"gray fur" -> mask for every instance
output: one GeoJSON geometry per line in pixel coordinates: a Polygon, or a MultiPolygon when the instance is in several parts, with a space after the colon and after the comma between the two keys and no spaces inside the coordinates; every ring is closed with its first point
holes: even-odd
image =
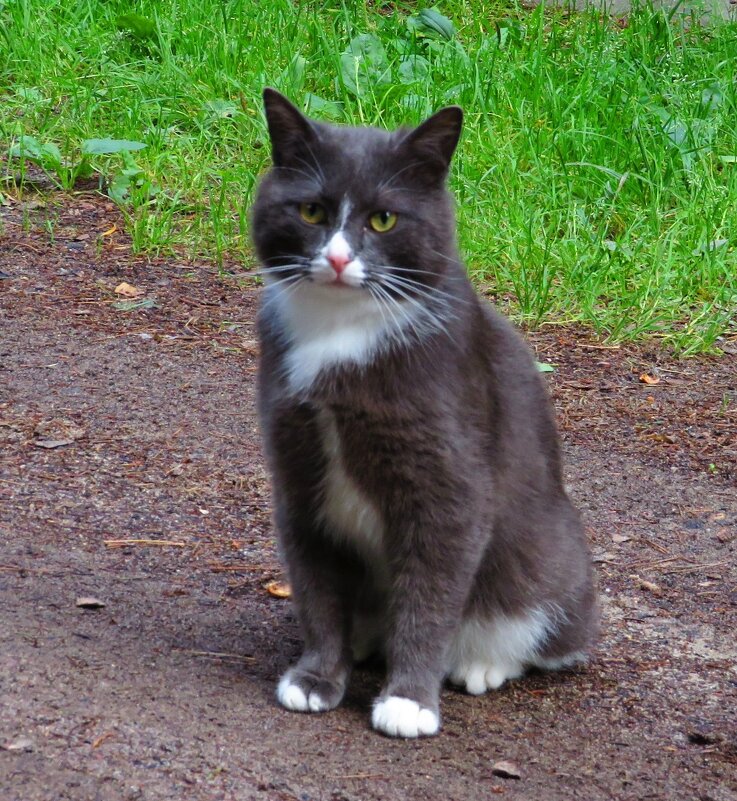
{"type": "MultiPolygon", "coordinates": [[[[386,657],[387,678],[379,700],[394,696],[410,699],[438,714],[440,684],[448,673],[448,652],[464,620],[516,619],[534,610],[553,610],[546,634],[527,664],[557,666],[580,660],[595,635],[597,616],[590,560],[581,523],[563,488],[557,434],[547,392],[528,349],[511,325],[475,294],[455,249],[453,204],[445,186],[448,165],[461,131],[461,109],[444,109],[418,129],[394,131],[330,126],[307,120],[278,93],[266,89],[265,102],[275,165],[263,178],[253,212],[253,238],[265,268],[282,267],[277,279],[296,279],[332,232],[330,221],[347,195],[352,207],[344,230],[377,283],[396,266],[419,284],[404,287],[416,304],[428,306],[433,325],[408,329],[364,365],[339,364],[322,371],[306,389],[290,389],[284,364],[293,343],[274,304],[264,303],[258,322],[262,351],[259,378],[259,410],[266,455],[273,478],[274,518],[304,637],[304,654],[288,677],[309,696],[313,689],[329,709],[341,701],[352,666],[351,637],[361,639],[362,631],[351,631],[355,620],[375,619],[386,657]],[[321,513],[328,456],[319,416],[328,412],[335,424],[346,475],[381,515],[383,538],[374,556],[327,529],[321,513]],[[378,236],[366,230],[367,215],[384,208],[399,214],[396,229],[378,236]],[[307,225],[298,217],[298,203],[319,201],[328,209],[328,225],[307,225]]],[[[388,282],[384,287],[394,300],[408,303],[388,282]]],[[[335,290],[335,303],[342,303],[341,290],[335,290]]]]}

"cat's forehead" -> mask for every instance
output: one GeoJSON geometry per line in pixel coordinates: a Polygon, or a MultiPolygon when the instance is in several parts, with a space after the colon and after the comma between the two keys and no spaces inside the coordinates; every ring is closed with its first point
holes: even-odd
{"type": "Polygon", "coordinates": [[[364,185],[366,189],[382,179],[386,171],[394,168],[396,145],[400,134],[377,128],[321,125],[319,130],[320,154],[324,173],[330,184],[345,186],[346,182],[357,187],[364,185]],[[325,166],[330,167],[326,172],[325,166]]]}
{"type": "Polygon", "coordinates": [[[392,149],[396,139],[396,133],[375,127],[356,127],[344,125],[340,126],[320,124],[319,129],[319,138],[326,146],[334,148],[342,153],[347,157],[359,160],[376,156],[385,156],[388,150],[392,149]]]}

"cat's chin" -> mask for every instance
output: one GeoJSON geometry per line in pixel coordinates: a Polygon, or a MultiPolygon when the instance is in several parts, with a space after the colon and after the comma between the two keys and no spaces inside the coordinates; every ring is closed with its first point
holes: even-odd
{"type": "Polygon", "coordinates": [[[340,289],[345,290],[350,289],[354,290],[365,291],[365,287],[363,285],[364,277],[343,274],[335,275],[332,271],[328,274],[322,271],[316,271],[311,274],[310,279],[310,285],[327,289],[340,289]]]}
{"type": "Polygon", "coordinates": [[[310,289],[325,297],[334,297],[336,292],[345,293],[347,297],[350,294],[356,297],[367,294],[367,290],[360,285],[354,285],[341,280],[333,280],[329,281],[312,281],[309,285],[310,289]]]}
{"type": "Polygon", "coordinates": [[[360,290],[362,287],[356,287],[338,280],[322,285],[330,289],[341,290],[360,290]]]}

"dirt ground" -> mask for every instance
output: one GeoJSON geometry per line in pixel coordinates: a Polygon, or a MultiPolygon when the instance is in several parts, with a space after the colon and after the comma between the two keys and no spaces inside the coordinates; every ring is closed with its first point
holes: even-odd
{"type": "Polygon", "coordinates": [[[274,701],[274,681],[300,650],[289,601],[269,594],[266,584],[280,579],[253,403],[257,353],[253,325],[258,289],[246,272],[132,255],[115,206],[90,192],[69,197],[25,198],[0,207],[0,797],[5,801],[149,800],[375,801],[491,799],[684,799],[737,800],[737,393],[737,341],[724,341],[725,357],[676,361],[653,345],[609,347],[572,328],[547,327],[529,336],[540,360],[557,365],[549,380],[559,414],[571,492],[585,517],[598,571],[604,617],[601,641],[591,665],[575,672],[529,676],[480,699],[448,689],[443,695],[443,731],[436,739],[404,742],[383,738],[368,727],[369,705],[382,677],[375,669],[356,671],[344,707],[322,716],[283,712],[274,701]],[[501,778],[492,771],[500,759],[515,762],[521,778],[501,778]],[[143,292],[130,299],[114,292],[122,281],[143,292]],[[84,595],[100,602],[87,609],[76,604],[84,595]]]}

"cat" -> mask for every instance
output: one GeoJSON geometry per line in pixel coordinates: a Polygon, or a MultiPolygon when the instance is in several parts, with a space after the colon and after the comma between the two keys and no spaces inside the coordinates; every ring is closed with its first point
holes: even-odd
{"type": "Polygon", "coordinates": [[[440,729],[439,694],[444,679],[477,695],[520,676],[530,667],[558,669],[584,661],[598,625],[590,556],[580,520],[563,487],[557,433],[547,393],[530,352],[513,327],[475,294],[456,251],[454,209],[445,183],[464,119],[460,107],[445,107],[414,129],[385,130],[331,125],[308,119],[282,95],[267,87],[263,97],[274,162],[260,182],[252,212],[252,236],[266,282],[258,322],[260,345],[258,408],[266,458],[273,481],[274,520],[304,641],[302,657],[278,682],[277,700],[289,710],[323,713],[342,702],[353,663],[377,650],[386,660],[386,681],[372,709],[372,726],[388,736],[411,737],[434,735],[440,729]]]}

